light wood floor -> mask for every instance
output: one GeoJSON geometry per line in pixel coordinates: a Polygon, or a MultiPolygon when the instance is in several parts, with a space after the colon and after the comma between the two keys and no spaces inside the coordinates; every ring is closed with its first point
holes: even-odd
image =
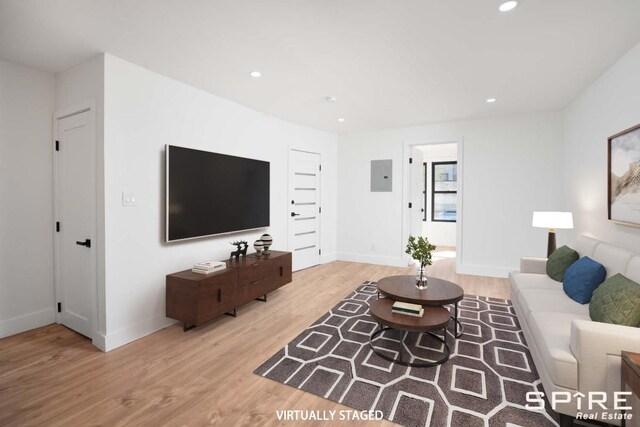
{"type": "MultiPolygon", "coordinates": [[[[375,280],[392,274],[411,274],[415,269],[342,262],[334,262],[294,273],[293,282],[270,295],[267,303],[253,302],[241,308],[236,319],[225,316],[185,334],[177,324],[107,353],[100,352],[85,338],[59,325],[51,325],[0,340],[0,425],[63,425],[67,426],[106,425],[277,425],[276,410],[289,409],[312,410],[338,410],[350,408],[253,374],[254,370],[365,280],[375,280]]],[[[509,298],[507,280],[455,275],[453,259],[434,262],[428,274],[457,282],[470,294],[509,298]]],[[[345,420],[334,424],[348,425],[345,420]]],[[[325,427],[331,423],[317,422],[325,427]]],[[[392,425],[385,421],[380,425],[392,425]]]]}

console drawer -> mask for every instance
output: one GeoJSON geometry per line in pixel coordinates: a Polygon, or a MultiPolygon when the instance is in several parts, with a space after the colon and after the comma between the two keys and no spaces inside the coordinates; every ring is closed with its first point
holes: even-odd
{"type": "Polygon", "coordinates": [[[246,303],[263,296],[270,291],[270,285],[269,287],[270,280],[262,279],[257,279],[253,281],[253,282],[239,286],[239,303],[242,304],[246,303]]]}
{"type": "Polygon", "coordinates": [[[252,263],[246,265],[246,267],[239,269],[239,285],[242,286],[254,284],[258,283],[255,281],[263,281],[271,277],[272,274],[271,263],[269,260],[256,260],[252,263]]]}

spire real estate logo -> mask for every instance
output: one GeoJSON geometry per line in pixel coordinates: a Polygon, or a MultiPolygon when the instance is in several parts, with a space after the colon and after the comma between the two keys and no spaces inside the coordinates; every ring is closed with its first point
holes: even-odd
{"type": "MultiPolygon", "coordinates": [[[[593,391],[586,394],[579,392],[574,393],[554,391],[548,397],[552,408],[555,412],[558,405],[567,404],[574,404],[577,410],[576,419],[608,421],[615,420],[632,420],[632,414],[625,411],[631,411],[632,407],[628,405],[627,398],[633,393],[626,391],[618,391],[613,393],[613,398],[609,399],[607,393],[602,391],[593,391]]],[[[527,403],[525,406],[531,410],[544,410],[546,404],[544,392],[526,392],[526,399],[527,403]]]]}

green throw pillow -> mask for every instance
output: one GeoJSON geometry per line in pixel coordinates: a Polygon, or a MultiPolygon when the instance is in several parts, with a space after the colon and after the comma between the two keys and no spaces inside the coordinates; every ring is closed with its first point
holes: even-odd
{"type": "Polygon", "coordinates": [[[546,266],[546,270],[549,277],[558,282],[563,282],[565,272],[573,263],[579,259],[579,256],[577,252],[567,246],[562,246],[553,252],[548,258],[546,266]]]}
{"type": "Polygon", "coordinates": [[[640,327],[640,285],[632,281],[621,274],[616,274],[605,281],[594,291],[589,308],[589,313],[592,320],[600,322],[636,327],[640,327]]]}

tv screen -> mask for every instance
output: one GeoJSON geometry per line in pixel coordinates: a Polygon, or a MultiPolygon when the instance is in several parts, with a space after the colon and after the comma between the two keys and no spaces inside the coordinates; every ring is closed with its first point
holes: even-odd
{"type": "Polygon", "coordinates": [[[166,151],[166,241],[174,241],[265,227],[269,226],[270,196],[270,166],[269,162],[168,145],[166,151]]]}

